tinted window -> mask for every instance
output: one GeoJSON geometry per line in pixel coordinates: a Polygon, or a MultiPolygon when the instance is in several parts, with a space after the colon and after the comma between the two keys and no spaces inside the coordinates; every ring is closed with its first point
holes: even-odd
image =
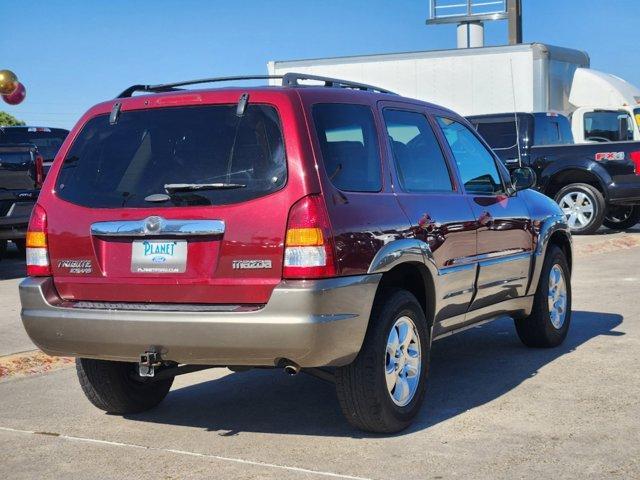
{"type": "Polygon", "coordinates": [[[501,180],[494,158],[472,131],[462,124],[448,118],[438,117],[438,122],[442,129],[457,164],[466,192],[478,194],[496,194],[504,192],[501,180]]]}
{"type": "Polygon", "coordinates": [[[535,114],[534,142],[535,146],[550,145],[569,144],[573,143],[573,138],[570,129],[568,118],[555,114],[535,114]]]}
{"type": "Polygon", "coordinates": [[[24,143],[35,144],[38,148],[38,150],[45,160],[52,160],[55,156],[67,135],[68,131],[61,129],[38,128],[32,127],[21,127],[17,128],[0,128],[0,144],[13,144],[24,143]]]}
{"type": "Polygon", "coordinates": [[[445,159],[433,131],[424,115],[412,112],[393,110],[384,110],[384,117],[398,173],[400,183],[404,190],[410,192],[452,191],[452,185],[445,159]]]}
{"type": "Polygon", "coordinates": [[[279,119],[274,107],[249,104],[243,117],[236,116],[236,105],[228,105],[167,108],[122,112],[116,125],[110,125],[108,115],[101,115],[87,122],[65,158],[57,183],[58,195],[62,198],[81,205],[101,208],[212,205],[235,203],[263,196],[283,187],[286,181],[286,161],[279,119]],[[198,190],[177,191],[167,184],[219,184],[198,190]],[[148,195],[170,193],[170,200],[163,203],[151,203],[144,200],[148,195]]]}
{"type": "Polygon", "coordinates": [[[478,132],[493,149],[508,149],[517,147],[517,140],[516,125],[515,121],[512,120],[508,121],[497,121],[489,123],[478,123],[476,127],[478,132]]]}
{"type": "Polygon", "coordinates": [[[325,170],[331,181],[337,188],[347,191],[380,191],[382,184],[381,177],[379,149],[375,125],[372,112],[368,106],[339,104],[318,104],[313,107],[313,117],[324,163],[325,170]]]}
{"type": "Polygon", "coordinates": [[[622,112],[614,112],[609,111],[605,112],[588,112],[584,114],[584,134],[586,140],[601,141],[623,141],[633,139],[633,121],[628,113],[622,112]],[[621,118],[627,118],[627,129],[621,136],[619,130],[621,118]]]}

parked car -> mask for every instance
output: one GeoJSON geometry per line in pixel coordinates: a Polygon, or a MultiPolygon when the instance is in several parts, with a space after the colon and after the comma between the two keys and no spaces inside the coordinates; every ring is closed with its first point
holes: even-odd
{"type": "Polygon", "coordinates": [[[69,132],[68,130],[60,128],[25,126],[18,126],[4,127],[0,126],[0,144],[31,144],[36,146],[44,161],[44,173],[47,174],[50,167],[56,154],[69,132]]]}
{"type": "Polygon", "coordinates": [[[565,116],[554,113],[506,113],[502,114],[472,116],[468,118],[508,168],[518,168],[523,165],[532,167],[538,176],[536,188],[557,201],[565,214],[573,234],[592,234],[603,225],[612,229],[629,229],[640,221],[640,142],[634,141],[585,144],[574,144],[569,121],[565,116]]]}
{"type": "Polygon", "coordinates": [[[8,241],[13,241],[21,252],[25,252],[25,237],[30,216],[44,178],[43,159],[34,145],[0,145],[0,259],[6,251],[8,241]]]}
{"type": "Polygon", "coordinates": [[[157,405],[167,395],[175,375],[207,367],[279,367],[292,374],[301,370],[334,380],[340,404],[350,424],[373,432],[396,432],[408,426],[423,403],[432,340],[493,319],[513,316],[518,334],[527,347],[553,347],[563,342],[571,320],[571,236],[563,214],[553,201],[529,188],[534,174],[526,167],[509,174],[469,123],[452,111],[361,84],[288,73],[279,86],[173,91],[202,81],[129,88],[116,99],[96,105],[82,117],[58,156],[35,207],[28,233],[28,278],[20,284],[23,323],[33,342],[50,355],[75,355],[79,381],[88,399],[100,409],[119,414],[144,411],[157,405]]]}

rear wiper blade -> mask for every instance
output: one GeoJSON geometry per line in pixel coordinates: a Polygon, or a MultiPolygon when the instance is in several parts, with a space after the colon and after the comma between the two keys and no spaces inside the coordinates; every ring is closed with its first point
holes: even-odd
{"type": "Polygon", "coordinates": [[[231,189],[243,188],[247,185],[236,183],[175,183],[173,184],[165,184],[164,187],[167,193],[180,192],[186,192],[202,190],[231,189]]]}

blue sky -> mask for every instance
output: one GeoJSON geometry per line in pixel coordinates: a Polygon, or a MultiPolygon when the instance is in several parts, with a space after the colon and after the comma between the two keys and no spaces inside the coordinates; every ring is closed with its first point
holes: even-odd
{"type": "MultiPolygon", "coordinates": [[[[266,73],[266,61],[271,60],[455,48],[455,26],[425,26],[429,0],[340,0],[327,1],[305,0],[239,0],[233,1],[211,0],[110,0],[106,1],[68,0],[0,0],[0,67],[14,70],[27,88],[27,100],[17,108],[0,102],[0,108],[32,124],[70,128],[87,108],[100,101],[112,98],[127,86],[137,83],[157,83],[209,76],[266,73]]],[[[640,0],[524,0],[524,42],[540,42],[585,50],[590,54],[593,68],[616,74],[640,86],[640,58],[637,39],[640,22],[640,0]]],[[[507,22],[488,22],[485,42],[491,46],[506,43],[507,22]]]]}

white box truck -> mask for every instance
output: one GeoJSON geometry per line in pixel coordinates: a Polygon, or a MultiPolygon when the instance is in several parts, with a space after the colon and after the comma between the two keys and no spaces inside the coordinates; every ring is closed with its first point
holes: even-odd
{"type": "Polygon", "coordinates": [[[513,112],[559,112],[569,116],[579,107],[583,109],[579,120],[573,122],[574,135],[578,141],[603,141],[603,138],[590,139],[595,128],[587,129],[586,121],[591,128],[595,123],[607,123],[601,128],[596,128],[596,133],[613,128],[618,132],[623,124],[628,127],[630,136],[611,140],[640,139],[640,116],[636,117],[635,108],[640,112],[640,93],[629,84],[622,95],[610,92],[621,91],[621,80],[608,74],[591,75],[589,56],[586,52],[538,43],[503,46],[327,58],[287,61],[270,61],[267,65],[269,75],[281,75],[288,72],[297,72],[344,79],[378,86],[403,95],[446,106],[463,115],[474,115],[513,112]],[[618,120],[621,115],[628,116],[626,125],[618,120]],[[574,89],[574,79],[579,82],[574,89]]]}

